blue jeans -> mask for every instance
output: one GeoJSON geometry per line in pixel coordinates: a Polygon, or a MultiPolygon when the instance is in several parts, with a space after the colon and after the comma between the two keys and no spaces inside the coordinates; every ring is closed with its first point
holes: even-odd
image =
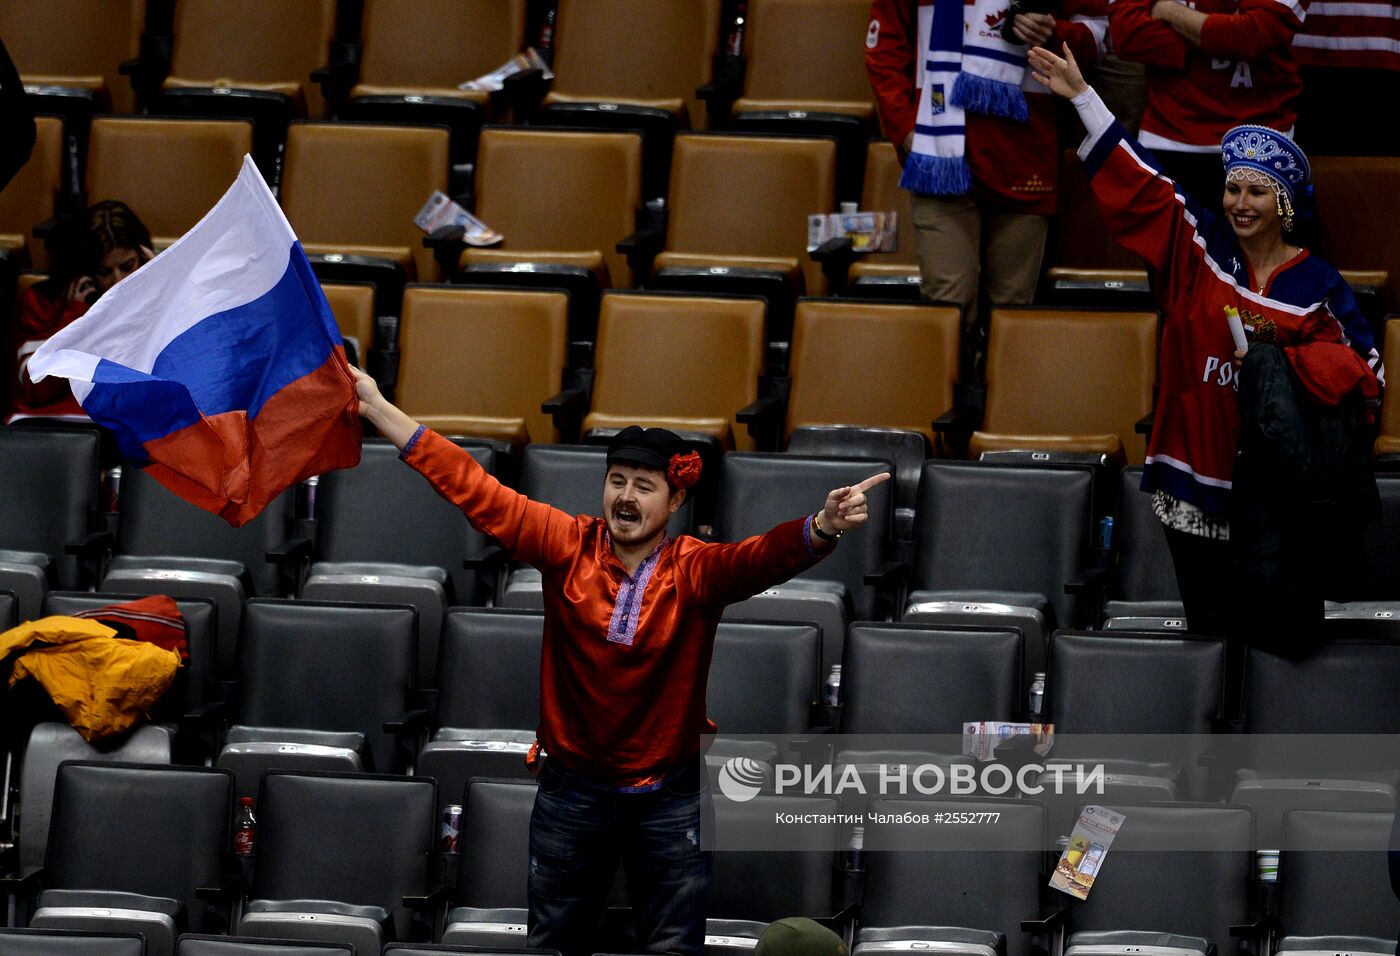
{"type": "Polygon", "coordinates": [[[529,844],[529,946],[557,949],[565,956],[587,956],[598,951],[596,938],[618,862],[623,862],[637,930],[637,953],[702,954],[706,902],[712,871],[711,854],[700,850],[701,814],[713,820],[713,807],[706,776],[697,764],[671,775],[661,789],[647,793],[620,793],[596,785],[547,759],[533,807],[529,844]]]}

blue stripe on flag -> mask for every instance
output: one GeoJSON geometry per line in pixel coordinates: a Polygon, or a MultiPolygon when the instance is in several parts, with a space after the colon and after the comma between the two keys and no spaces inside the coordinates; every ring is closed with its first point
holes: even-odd
{"type": "Polygon", "coordinates": [[[920,124],[915,127],[917,134],[935,137],[948,136],[960,136],[965,135],[965,126],[961,125],[953,126],[939,127],[920,124]]]}

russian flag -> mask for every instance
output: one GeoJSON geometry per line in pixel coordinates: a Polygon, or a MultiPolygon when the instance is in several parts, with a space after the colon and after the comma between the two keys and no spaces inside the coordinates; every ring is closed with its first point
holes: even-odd
{"type": "Polygon", "coordinates": [[[86,314],[50,338],[30,359],[29,373],[36,382],[51,374],[68,378],[75,396],[93,420],[111,429],[126,457],[149,460],[149,473],[179,496],[222,517],[236,528],[257,516],[268,502],[298,480],[359,462],[361,433],[354,383],[334,318],[297,238],[251,159],[245,157],[241,174],[212,210],[190,231],[160,255],[109,290],[86,314]]]}

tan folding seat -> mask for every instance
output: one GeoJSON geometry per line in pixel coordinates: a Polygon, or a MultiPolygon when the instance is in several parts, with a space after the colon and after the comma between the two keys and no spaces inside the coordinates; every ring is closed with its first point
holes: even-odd
{"type": "Polygon", "coordinates": [[[1322,156],[1312,159],[1312,169],[1318,216],[1322,231],[1322,244],[1327,261],[1340,270],[1383,271],[1387,273],[1387,300],[1392,306],[1400,301],[1400,232],[1394,225],[1400,218],[1400,157],[1344,157],[1322,156]]]}
{"type": "Polygon", "coordinates": [[[555,29],[552,89],[545,103],[604,101],[661,108],[677,115],[679,128],[704,128],[706,112],[695,91],[710,80],[712,60],[718,46],[721,0],[559,0],[555,29]]]}
{"type": "Polygon", "coordinates": [[[664,249],[654,260],[657,271],[672,267],[736,267],[777,271],[791,278],[797,291],[825,295],[828,284],[819,266],[807,254],[807,215],[835,210],[835,145],[825,139],[686,134],[676,136],[671,173],[669,223],[664,249]]]}
{"type": "Polygon", "coordinates": [[[244,155],[252,149],[252,128],[248,122],[236,120],[182,120],[149,118],[99,117],[92,122],[85,177],[89,202],[113,199],[126,203],[148,228],[159,251],[189,230],[208,212],[239,175],[244,155]]]}
{"type": "Polygon", "coordinates": [[[476,216],[505,237],[501,246],[467,252],[462,262],[543,261],[585,265],[598,276],[600,287],[631,287],[633,279],[625,256],[616,252],[616,244],[633,233],[641,197],[642,138],[634,133],[553,131],[537,128],[488,128],[481,133],[476,172],[476,216]]]}
{"type": "Polygon", "coordinates": [[[321,286],[343,338],[353,338],[358,348],[358,357],[363,368],[366,354],[373,345],[376,315],[375,304],[375,287],[369,283],[358,283],[322,282],[321,286]]]}
{"type": "Polygon", "coordinates": [[[401,355],[396,399],[405,412],[439,432],[504,440],[518,445],[559,440],[551,418],[541,411],[541,403],[560,392],[567,351],[567,296],[558,292],[411,286],[404,293],[399,340],[401,355]]]}
{"type": "Polygon", "coordinates": [[[22,265],[27,264],[39,269],[47,268],[47,256],[42,242],[33,237],[32,228],[55,214],[55,195],[63,185],[64,133],[62,121],[55,117],[39,116],[36,120],[36,142],[29,160],[0,193],[0,248],[22,265]]]}
{"type": "Polygon", "coordinates": [[[146,15],[146,0],[5,0],[0,5],[0,33],[25,85],[49,85],[94,90],[100,103],[109,104],[117,112],[131,112],[136,106],[130,82],[118,72],[121,64],[138,56],[146,15]]]}
{"type": "MultiPolygon", "coordinates": [[[[1379,431],[1374,450],[1376,455],[1387,455],[1400,454],[1400,388],[1393,386],[1385,389],[1382,400],[1381,419],[1379,431]]],[[[1392,370],[1400,370],[1400,330],[1393,330],[1387,335],[1384,344],[1383,357],[1386,367],[1392,370]]],[[[1390,373],[1400,375],[1399,371],[1390,373]]]]}
{"type": "Polygon", "coordinates": [[[1159,319],[1157,313],[1001,307],[991,313],[987,361],[987,398],[982,428],[973,434],[970,449],[973,457],[994,450],[1057,450],[1098,452],[1131,463],[1142,463],[1145,453],[1144,437],[1135,433],[1136,423],[1153,411],[1159,319]]]}
{"type": "Polygon", "coordinates": [[[486,105],[488,93],[458,90],[458,84],[476,78],[501,66],[522,48],[526,25],[526,0],[364,0],[360,81],[351,91],[351,97],[397,95],[442,96],[471,99],[486,105]]]}
{"type": "Polygon", "coordinates": [[[870,18],[870,4],[865,0],[749,0],[743,49],[747,62],[743,96],[734,103],[734,113],[767,110],[833,112],[856,116],[870,123],[874,120],[874,103],[864,64],[865,38],[870,18]]]}
{"type": "Polygon", "coordinates": [[[591,411],[583,421],[584,429],[614,429],[636,424],[710,435],[725,449],[752,450],[755,442],[738,426],[737,413],[756,400],[764,346],[764,303],[760,298],[718,298],[614,292],[604,294],[600,311],[591,411]]]}
{"type": "Polygon", "coordinates": [[[859,208],[863,211],[894,211],[897,215],[896,251],[867,253],[856,258],[849,271],[852,292],[862,294],[870,286],[905,281],[913,286],[912,298],[918,298],[919,267],[910,193],[899,186],[902,170],[894,146],[886,140],[870,141],[867,151],[862,191],[859,208]]]}
{"type": "Polygon", "coordinates": [[[291,99],[296,115],[322,117],[327,109],[319,89],[310,79],[311,72],[326,65],[335,30],[336,0],[240,0],[235,4],[220,0],[177,0],[174,9],[171,72],[165,83],[166,88],[195,87],[226,87],[278,93],[291,99]]]}
{"type": "Polygon", "coordinates": [[[435,190],[448,190],[448,132],[444,129],[299,122],[289,127],[280,201],[307,254],[341,253],[376,257],[400,263],[409,280],[437,281],[440,272],[430,251],[422,246],[423,232],[411,221],[435,190]]]}

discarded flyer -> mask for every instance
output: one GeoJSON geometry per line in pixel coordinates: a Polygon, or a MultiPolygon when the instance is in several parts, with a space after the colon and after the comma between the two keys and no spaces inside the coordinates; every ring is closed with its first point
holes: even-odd
{"type": "Polygon", "coordinates": [[[536,69],[542,72],[543,79],[548,80],[553,78],[553,73],[535,48],[531,47],[516,55],[504,64],[491,72],[475,79],[458,84],[458,89],[476,91],[497,92],[503,89],[505,80],[510,76],[536,69]]]}
{"type": "Polygon", "coordinates": [[[872,252],[896,252],[897,213],[893,211],[881,212],[853,212],[809,215],[808,220],[808,251],[813,251],[823,243],[833,238],[848,237],[852,240],[852,250],[859,253],[872,252]]]}
{"type": "Polygon", "coordinates": [[[1091,805],[1084,808],[1076,823],[1066,848],[1059,859],[1049,885],[1053,888],[1082,900],[1086,899],[1102,867],[1108,851],[1125,819],[1124,815],[1100,806],[1091,805]]]}
{"type": "Polygon", "coordinates": [[[1021,735],[1029,735],[1035,738],[1034,751],[1041,756],[1048,754],[1053,744],[1054,736],[1054,725],[1046,723],[1027,723],[992,721],[964,722],[963,727],[963,753],[979,761],[986,761],[994,759],[996,748],[1009,738],[1021,735]]]}
{"type": "Polygon", "coordinates": [[[496,245],[503,241],[504,237],[492,230],[449,197],[440,191],[435,191],[413,220],[417,226],[429,235],[445,225],[461,225],[464,230],[463,241],[469,245],[481,247],[496,245]]]}

